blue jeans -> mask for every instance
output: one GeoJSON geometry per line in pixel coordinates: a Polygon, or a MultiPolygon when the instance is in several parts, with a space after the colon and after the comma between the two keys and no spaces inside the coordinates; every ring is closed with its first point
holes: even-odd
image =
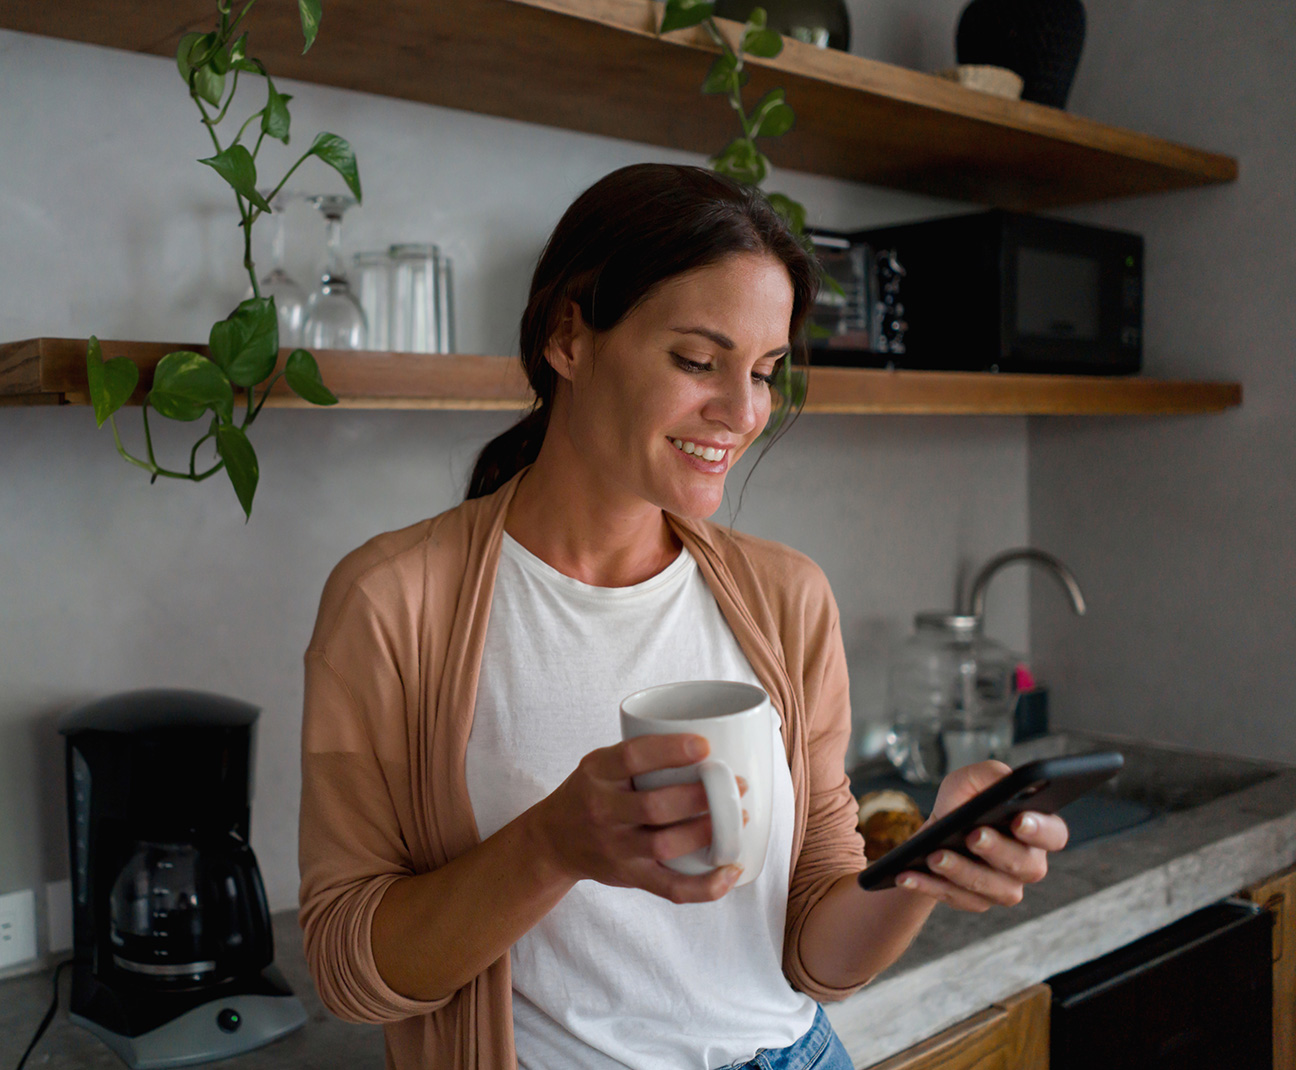
{"type": "Polygon", "coordinates": [[[854,1070],[852,1062],[820,1006],[810,1028],[801,1038],[788,1047],[776,1049],[762,1049],[749,1061],[723,1068],[721,1070],[854,1070]]]}

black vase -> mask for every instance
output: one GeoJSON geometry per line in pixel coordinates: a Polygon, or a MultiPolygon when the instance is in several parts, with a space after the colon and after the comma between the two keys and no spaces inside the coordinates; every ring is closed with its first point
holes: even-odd
{"type": "Polygon", "coordinates": [[[848,51],[850,40],[849,14],[844,0],[717,0],[714,15],[744,23],[754,8],[761,7],[766,11],[768,28],[777,32],[815,45],[848,51]]]}
{"type": "Polygon", "coordinates": [[[1022,99],[1060,108],[1064,107],[1078,66],[1085,35],[1085,10],[1081,0],[971,0],[960,17],[956,33],[956,56],[959,64],[990,65],[1008,68],[1023,78],[1022,99]]]}

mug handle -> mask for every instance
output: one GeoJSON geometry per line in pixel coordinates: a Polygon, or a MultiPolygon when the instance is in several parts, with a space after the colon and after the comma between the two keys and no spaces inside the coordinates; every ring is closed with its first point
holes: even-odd
{"type": "Polygon", "coordinates": [[[737,862],[741,851],[742,803],[735,775],[727,763],[717,758],[710,758],[698,763],[699,776],[705,790],[713,828],[709,862],[713,867],[717,868],[737,862]]]}

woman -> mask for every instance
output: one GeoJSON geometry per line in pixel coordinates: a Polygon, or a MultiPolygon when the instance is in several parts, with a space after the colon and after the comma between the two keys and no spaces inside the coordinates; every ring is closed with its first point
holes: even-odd
{"type": "MultiPolygon", "coordinates": [[[[990,830],[974,850],[901,888],[865,894],[854,880],[864,861],[843,761],[850,728],[846,668],[835,605],[822,572],[801,554],[706,522],[721,502],[726,474],[767,425],[773,378],[814,299],[815,266],[759,194],[699,168],[641,164],[612,173],[585,192],[561,219],[537,266],[521,332],[523,362],[540,402],[535,411],[482,451],[464,504],[434,519],[376,538],[343,560],[328,581],[306,661],[300,911],[309,961],[324,1003],[343,1018],[385,1023],[389,1067],[712,1067],[745,1065],[761,1050],[769,1066],[834,1068],[851,1065],[817,1003],[847,996],[902,954],[938,900],[968,911],[1017,902],[1067,836],[1058,817],[1029,815],[1012,837],[990,830]],[[735,889],[735,867],[687,877],[660,864],[708,844],[706,799],[697,784],[636,793],[631,775],[698,761],[707,744],[691,734],[618,741],[618,700],[641,686],[701,677],[745,680],[764,686],[781,718],[770,852],[758,878],[735,889]]],[[[932,821],[1009,771],[988,761],[945,778],[932,821]]]]}

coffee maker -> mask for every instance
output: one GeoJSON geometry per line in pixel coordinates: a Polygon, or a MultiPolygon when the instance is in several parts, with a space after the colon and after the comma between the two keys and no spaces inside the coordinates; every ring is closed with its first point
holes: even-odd
{"type": "Polygon", "coordinates": [[[174,1067],[227,1057],[268,1043],[304,1025],[306,1012],[274,965],[269,911],[259,870],[249,842],[254,730],[259,709],[242,701],[196,691],[153,689],[110,695],[69,712],[58,726],[65,739],[73,903],[74,960],[70,1018],[97,1035],[132,1068],[174,1067]]]}

